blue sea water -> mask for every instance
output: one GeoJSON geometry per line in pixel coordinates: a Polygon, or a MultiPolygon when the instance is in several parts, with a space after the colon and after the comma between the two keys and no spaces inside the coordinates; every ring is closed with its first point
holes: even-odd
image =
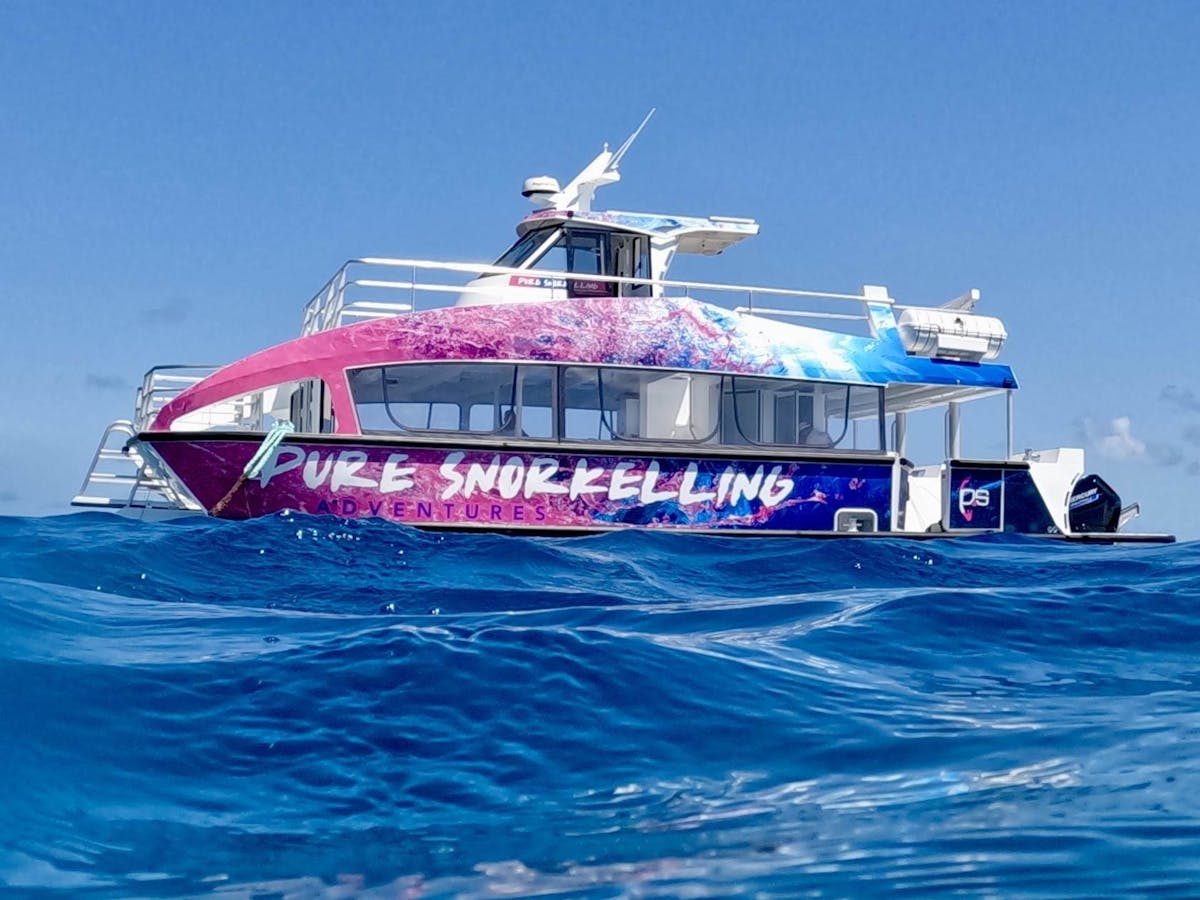
{"type": "Polygon", "coordinates": [[[966,895],[1055,896],[1200,896],[1200,543],[1158,547],[1078,547],[1013,538],[945,541],[742,539],[627,533],[567,539],[424,533],[382,523],[284,515],[245,523],[199,520],[147,523],[87,515],[44,519],[0,518],[0,882],[12,895],[207,897],[780,896],[966,895]]]}

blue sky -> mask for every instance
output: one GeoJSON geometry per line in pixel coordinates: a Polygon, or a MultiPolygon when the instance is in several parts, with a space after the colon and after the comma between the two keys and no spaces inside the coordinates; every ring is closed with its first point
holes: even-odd
{"type": "Polygon", "coordinates": [[[884,283],[901,302],[937,304],[975,286],[1011,334],[1003,359],[1018,372],[1017,446],[1087,446],[1090,466],[1146,511],[1138,527],[1200,538],[1200,387],[1196,345],[1200,322],[1200,6],[1183,3],[966,3],[322,4],[15,3],[0,2],[0,270],[6,326],[0,333],[0,515],[63,512],[107,421],[128,415],[141,372],[159,362],[225,362],[298,333],[301,305],[347,257],[373,255],[481,260],[497,256],[528,207],[517,193],[524,176],[546,172],[568,179],[607,141],[620,142],[651,106],[660,111],[623,164],[624,181],[601,193],[601,206],[665,212],[754,216],[763,225],[760,237],[685,270],[692,277],[840,291],[884,283]]]}

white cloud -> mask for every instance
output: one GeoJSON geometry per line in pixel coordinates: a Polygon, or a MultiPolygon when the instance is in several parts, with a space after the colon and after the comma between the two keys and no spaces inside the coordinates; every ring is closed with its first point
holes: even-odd
{"type": "Polygon", "coordinates": [[[1131,419],[1127,416],[1120,416],[1111,420],[1105,429],[1098,428],[1092,420],[1084,419],[1084,430],[1089,440],[1098,450],[1101,455],[1110,460],[1121,461],[1142,460],[1147,458],[1147,444],[1133,435],[1131,419]]]}

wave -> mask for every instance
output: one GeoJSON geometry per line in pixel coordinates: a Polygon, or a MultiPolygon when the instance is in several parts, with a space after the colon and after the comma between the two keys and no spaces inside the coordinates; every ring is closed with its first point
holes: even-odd
{"type": "Polygon", "coordinates": [[[1200,874],[1200,819],[1192,798],[1199,783],[1200,544],[1098,548],[992,536],[951,541],[747,539],[632,532],[563,539],[427,533],[376,522],[285,515],[239,523],[200,519],[151,524],[90,514],[46,519],[0,518],[0,723],[0,881],[12,889],[122,896],[456,896],[551,893],[575,896],[942,892],[1060,895],[1191,893],[1200,874]]]}

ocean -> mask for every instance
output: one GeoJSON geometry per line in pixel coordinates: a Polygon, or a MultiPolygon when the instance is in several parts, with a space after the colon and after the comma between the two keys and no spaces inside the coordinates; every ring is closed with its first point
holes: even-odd
{"type": "Polygon", "coordinates": [[[643,532],[560,539],[428,533],[380,522],[284,515],[242,523],[199,519],[150,523],[90,515],[0,519],[0,878],[8,896],[163,897],[623,897],[959,895],[1021,897],[1200,896],[1200,543],[1138,547],[1079,546],[996,537],[935,541],[699,537],[643,532]]]}

